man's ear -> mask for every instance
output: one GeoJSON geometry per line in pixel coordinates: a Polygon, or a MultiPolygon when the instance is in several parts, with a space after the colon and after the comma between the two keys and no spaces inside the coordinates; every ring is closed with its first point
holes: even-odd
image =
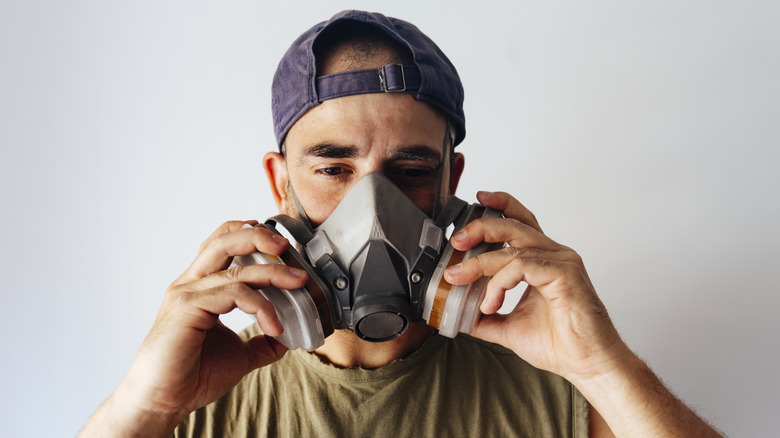
{"type": "Polygon", "coordinates": [[[450,193],[454,195],[456,191],[460,178],[464,169],[465,163],[465,159],[463,153],[454,153],[452,156],[453,163],[452,170],[452,175],[450,179],[450,193]]]}
{"type": "Polygon", "coordinates": [[[263,164],[269,183],[273,197],[280,212],[286,212],[291,201],[288,197],[288,192],[287,188],[289,183],[289,177],[286,165],[285,157],[281,154],[277,152],[268,152],[263,158],[263,164]]]}

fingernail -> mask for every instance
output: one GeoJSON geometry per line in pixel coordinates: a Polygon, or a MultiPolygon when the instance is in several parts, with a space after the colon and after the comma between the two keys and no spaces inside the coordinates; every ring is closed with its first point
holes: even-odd
{"type": "Polygon", "coordinates": [[[297,278],[301,278],[305,276],[305,271],[295,268],[289,268],[289,271],[291,275],[297,278]]]}
{"type": "Polygon", "coordinates": [[[493,307],[489,301],[488,297],[485,297],[480,305],[480,311],[484,314],[486,314],[493,313],[492,308],[493,307]]]}
{"type": "Polygon", "coordinates": [[[459,241],[465,240],[466,234],[465,230],[460,230],[457,232],[452,236],[452,240],[459,241]]]}
{"type": "Polygon", "coordinates": [[[461,271],[462,267],[460,263],[458,264],[457,264],[448,268],[447,270],[448,274],[452,275],[456,275],[461,271]]]}
{"type": "Polygon", "coordinates": [[[272,234],[272,238],[274,241],[275,242],[279,244],[282,244],[286,242],[286,239],[282,236],[278,234],[272,234]]]}
{"type": "Polygon", "coordinates": [[[486,191],[478,191],[477,195],[478,199],[480,197],[490,197],[493,193],[494,192],[486,191]]]}

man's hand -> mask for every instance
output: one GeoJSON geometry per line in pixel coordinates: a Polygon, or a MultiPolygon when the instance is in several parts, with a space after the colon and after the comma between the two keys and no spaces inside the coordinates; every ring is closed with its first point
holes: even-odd
{"type": "Polygon", "coordinates": [[[465,261],[445,271],[445,279],[453,284],[468,284],[483,276],[492,276],[480,309],[484,313],[471,335],[508,347],[530,364],[563,376],[579,389],[597,412],[592,415],[591,432],[595,433],[602,416],[616,436],[721,436],[670,393],[652,372],[622,341],[613,325],[588,276],[581,258],[571,249],[555,242],[545,235],[533,214],[509,194],[480,192],[477,199],[483,204],[503,211],[505,218],[486,218],[471,222],[451,239],[453,247],[463,252],[482,242],[506,242],[508,246],[465,261]],[[504,301],[505,293],[524,281],[529,285],[514,309],[507,315],[496,314],[504,301]]]}
{"type": "Polygon", "coordinates": [[[226,222],[204,242],[195,261],[168,289],[154,324],[142,345],[128,373],[113,395],[98,409],[82,433],[86,436],[103,434],[109,426],[113,432],[126,435],[165,436],[190,412],[215,400],[225,393],[250,371],[278,360],[286,352],[286,348],[269,336],[281,335],[282,327],[271,304],[254,289],[273,285],[280,288],[291,289],[302,287],[306,281],[305,271],[280,265],[256,265],[226,269],[234,256],[250,254],[257,251],[280,256],[287,248],[288,241],[262,227],[242,228],[247,222],[226,222]],[[219,315],[229,312],[235,308],[255,316],[265,335],[245,341],[219,321],[219,315]]]}
{"type": "Polygon", "coordinates": [[[492,193],[480,192],[477,199],[483,204],[503,211],[505,218],[480,219],[469,224],[450,240],[456,249],[464,251],[482,242],[506,242],[509,246],[468,260],[446,271],[446,279],[454,284],[468,284],[483,276],[492,276],[481,309],[484,315],[473,331],[473,335],[509,348],[536,367],[550,371],[571,380],[596,374],[630,352],[621,341],[593,287],[580,257],[571,249],[555,242],[543,233],[534,215],[519,202],[506,193],[492,193]],[[504,315],[496,314],[503,302],[506,291],[515,287],[523,280],[529,285],[520,301],[511,313],[504,315]]]}

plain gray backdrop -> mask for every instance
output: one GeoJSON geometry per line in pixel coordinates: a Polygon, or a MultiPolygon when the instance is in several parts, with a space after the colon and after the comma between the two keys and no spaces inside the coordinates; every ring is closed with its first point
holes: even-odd
{"type": "MultiPolygon", "coordinates": [[[[0,2],[0,177],[2,181],[0,436],[73,436],[120,381],[153,321],[166,287],[192,262],[201,241],[226,219],[265,219],[276,212],[261,167],[261,155],[275,148],[270,115],[270,82],[278,59],[299,33],[342,9],[360,7],[413,21],[439,44],[459,69],[466,89],[467,138],[460,148],[468,162],[458,194],[473,203],[477,189],[509,191],[535,212],[547,234],[581,253],[591,277],[624,339],[681,398],[730,436],[772,436],[780,429],[780,363],[777,274],[780,269],[779,137],[780,131],[780,3],[771,1],[505,1],[394,2],[14,1],[0,2]]],[[[225,319],[235,329],[251,323],[246,315],[232,314],[225,319]]]]}

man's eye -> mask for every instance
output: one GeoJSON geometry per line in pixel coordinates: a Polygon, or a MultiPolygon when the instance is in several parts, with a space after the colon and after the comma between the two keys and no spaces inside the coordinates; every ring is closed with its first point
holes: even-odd
{"type": "Polygon", "coordinates": [[[317,172],[328,176],[337,176],[343,173],[344,169],[340,167],[324,167],[326,168],[321,168],[317,170],[317,172]]]}
{"type": "Polygon", "coordinates": [[[424,168],[405,168],[400,170],[396,173],[400,176],[413,179],[430,177],[434,174],[433,170],[424,168]]]}
{"type": "Polygon", "coordinates": [[[415,186],[426,186],[435,183],[435,179],[436,173],[434,169],[422,167],[412,167],[410,168],[402,168],[396,169],[393,173],[393,178],[398,185],[415,186]]]}

